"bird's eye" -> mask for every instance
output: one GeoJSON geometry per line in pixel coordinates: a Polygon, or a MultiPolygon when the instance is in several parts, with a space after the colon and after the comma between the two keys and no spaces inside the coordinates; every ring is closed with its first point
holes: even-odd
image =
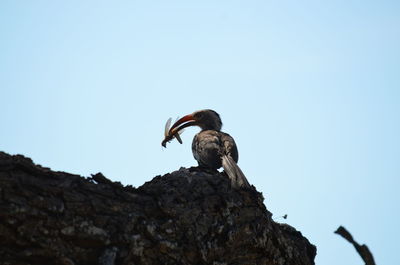
{"type": "Polygon", "coordinates": [[[204,115],[203,114],[202,112],[198,112],[198,114],[197,112],[195,116],[197,117],[195,118],[202,119],[204,115]]]}

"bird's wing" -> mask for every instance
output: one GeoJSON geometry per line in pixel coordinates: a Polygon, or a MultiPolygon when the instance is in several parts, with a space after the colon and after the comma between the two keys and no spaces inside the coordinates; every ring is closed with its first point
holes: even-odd
{"type": "Polygon", "coordinates": [[[234,140],[230,135],[226,133],[220,132],[221,136],[220,135],[221,140],[221,144],[223,149],[224,154],[232,157],[235,163],[236,162],[237,164],[239,158],[237,146],[234,140]]]}

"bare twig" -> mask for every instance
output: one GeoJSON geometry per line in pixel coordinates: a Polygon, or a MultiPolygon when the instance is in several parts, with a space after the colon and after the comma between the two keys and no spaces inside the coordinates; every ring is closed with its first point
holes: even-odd
{"type": "Polygon", "coordinates": [[[372,254],[368,248],[365,244],[361,245],[360,245],[355,241],[350,233],[342,226],[340,226],[335,232],[335,233],[340,235],[348,241],[354,246],[356,250],[364,261],[365,263],[365,265],[375,265],[374,259],[372,254]]]}

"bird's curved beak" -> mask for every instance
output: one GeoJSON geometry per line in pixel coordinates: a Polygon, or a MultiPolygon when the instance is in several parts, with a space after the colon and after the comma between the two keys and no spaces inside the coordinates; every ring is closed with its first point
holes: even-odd
{"type": "Polygon", "coordinates": [[[190,114],[183,117],[174,123],[170,129],[169,132],[170,135],[174,135],[175,134],[181,130],[187,127],[192,126],[198,125],[198,123],[196,119],[194,118],[192,114],[190,114]]]}

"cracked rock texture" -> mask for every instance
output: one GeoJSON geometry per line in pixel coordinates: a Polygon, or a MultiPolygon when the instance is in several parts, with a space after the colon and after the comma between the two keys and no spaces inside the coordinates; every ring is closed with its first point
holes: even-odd
{"type": "Polygon", "coordinates": [[[288,225],[274,222],[264,205],[262,195],[253,188],[236,190],[230,187],[230,182],[224,174],[197,168],[184,168],[163,176],[158,176],[138,188],[123,185],[109,180],[99,173],[89,178],[51,170],[34,164],[30,159],[19,155],[13,156],[0,152],[0,264],[14,265],[33,264],[99,264],[103,265],[124,264],[256,264],[297,265],[314,264],[316,249],[302,234],[288,225]]]}

